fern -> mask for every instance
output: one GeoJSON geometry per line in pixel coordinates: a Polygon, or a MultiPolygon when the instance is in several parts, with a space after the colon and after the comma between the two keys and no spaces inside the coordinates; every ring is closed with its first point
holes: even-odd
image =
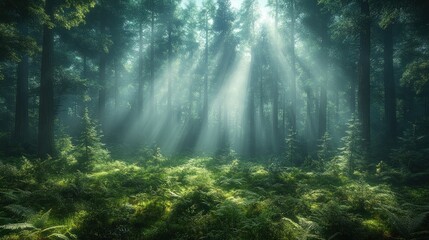
{"type": "Polygon", "coordinates": [[[32,209],[25,207],[21,205],[15,204],[10,204],[10,205],[3,207],[7,210],[16,215],[20,217],[22,217],[26,218],[35,213],[34,212],[32,209]]]}
{"type": "Polygon", "coordinates": [[[54,233],[50,235],[47,237],[51,239],[54,238],[54,239],[57,238],[55,239],[69,240],[69,239],[66,235],[58,233],[54,233]]]}
{"type": "MultiPolygon", "coordinates": [[[[388,218],[388,221],[393,231],[395,232],[405,239],[423,239],[429,237],[429,231],[421,230],[426,220],[429,215],[429,211],[419,212],[415,213],[422,207],[418,206],[418,208],[412,209],[407,209],[383,208],[384,211],[388,218]]],[[[402,206],[410,207],[410,205],[406,204],[402,206]]]]}
{"type": "Polygon", "coordinates": [[[26,223],[14,223],[3,225],[0,226],[0,229],[11,230],[18,230],[31,229],[35,229],[35,228],[32,224],[28,223],[24,222],[26,223]]]}
{"type": "Polygon", "coordinates": [[[283,220],[292,227],[292,232],[291,230],[290,235],[294,236],[294,238],[301,240],[314,239],[318,239],[322,240],[323,238],[318,235],[317,231],[319,227],[315,222],[309,220],[302,217],[296,217],[298,218],[298,222],[296,222],[289,218],[284,217],[283,220]]]}
{"type": "Polygon", "coordinates": [[[26,196],[30,195],[32,193],[29,191],[18,189],[2,189],[2,191],[0,191],[0,194],[4,196],[6,199],[10,200],[17,201],[21,199],[26,196]]]}
{"type": "Polygon", "coordinates": [[[14,232],[23,237],[34,237],[38,239],[69,239],[67,236],[59,232],[55,232],[59,229],[63,229],[68,226],[62,225],[48,226],[49,217],[50,213],[50,210],[46,212],[38,214],[28,217],[27,221],[22,223],[13,223],[0,226],[0,229],[10,230],[14,232]]]}

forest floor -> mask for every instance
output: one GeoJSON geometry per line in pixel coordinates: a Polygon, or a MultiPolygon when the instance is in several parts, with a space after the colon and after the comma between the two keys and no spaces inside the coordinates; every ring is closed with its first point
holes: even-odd
{"type": "Polygon", "coordinates": [[[429,190],[427,186],[407,186],[403,184],[393,184],[384,178],[373,173],[356,173],[352,178],[334,169],[319,172],[289,167],[263,161],[244,161],[233,156],[215,157],[180,157],[168,159],[160,154],[156,154],[149,158],[138,158],[125,161],[118,160],[96,163],[91,170],[84,172],[72,171],[56,167],[55,160],[38,161],[25,158],[15,159],[3,158],[0,164],[0,239],[216,239],[410,239],[428,239],[429,190]]]}

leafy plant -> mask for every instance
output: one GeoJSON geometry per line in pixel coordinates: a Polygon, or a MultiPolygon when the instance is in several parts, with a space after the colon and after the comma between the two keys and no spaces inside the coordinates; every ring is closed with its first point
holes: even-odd
{"type": "Polygon", "coordinates": [[[407,128],[404,132],[402,137],[399,137],[399,147],[392,150],[392,159],[394,163],[399,164],[402,168],[412,172],[420,172],[429,166],[427,162],[426,155],[427,149],[425,149],[424,140],[425,136],[418,133],[417,125],[414,124],[407,128]]]}
{"type": "Polygon", "coordinates": [[[53,225],[50,220],[49,216],[50,214],[50,210],[44,213],[43,212],[31,215],[27,218],[26,222],[14,223],[5,224],[0,226],[0,229],[5,232],[5,236],[12,235],[17,235],[21,239],[62,239],[67,240],[74,237],[74,235],[70,233],[65,225],[53,225]]]}
{"type": "Polygon", "coordinates": [[[388,218],[388,222],[394,234],[398,236],[402,239],[410,240],[425,239],[429,238],[428,224],[429,214],[429,206],[416,206],[408,204],[404,204],[401,208],[390,208],[386,207],[382,208],[382,209],[388,218]]]}
{"type": "Polygon", "coordinates": [[[76,146],[74,146],[73,142],[71,137],[64,133],[63,133],[58,137],[56,138],[56,142],[55,142],[57,153],[58,151],[57,156],[58,162],[60,162],[62,166],[61,170],[65,170],[71,168],[69,167],[77,163],[76,156],[76,146]]]}
{"type": "Polygon", "coordinates": [[[282,218],[286,226],[286,235],[291,238],[294,239],[302,240],[315,239],[324,239],[319,234],[319,225],[316,223],[308,219],[301,217],[297,216],[298,221],[296,222],[289,218],[282,218]]]}

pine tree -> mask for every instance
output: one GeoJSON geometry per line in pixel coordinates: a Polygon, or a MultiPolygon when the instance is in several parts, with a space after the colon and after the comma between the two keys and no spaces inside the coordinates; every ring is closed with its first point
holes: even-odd
{"type": "Polygon", "coordinates": [[[340,158],[344,164],[348,175],[352,175],[359,163],[363,161],[364,155],[364,140],[361,134],[361,125],[358,119],[354,116],[349,120],[348,124],[348,128],[346,131],[346,135],[342,139],[343,147],[339,149],[341,151],[340,158]]]}
{"type": "Polygon", "coordinates": [[[286,163],[291,164],[295,162],[298,158],[298,148],[297,133],[291,129],[290,128],[287,138],[285,139],[286,143],[286,155],[285,157],[286,163]]]}
{"type": "Polygon", "coordinates": [[[101,140],[102,136],[97,127],[96,123],[90,118],[89,113],[87,107],[82,118],[83,129],[79,140],[78,151],[78,164],[80,170],[89,170],[92,164],[97,161],[103,161],[108,160],[110,156],[108,151],[105,147],[101,140]]]}
{"type": "Polygon", "coordinates": [[[322,170],[327,162],[332,159],[333,155],[331,138],[328,132],[325,132],[325,133],[319,141],[317,155],[318,160],[316,166],[319,170],[322,170]]]}

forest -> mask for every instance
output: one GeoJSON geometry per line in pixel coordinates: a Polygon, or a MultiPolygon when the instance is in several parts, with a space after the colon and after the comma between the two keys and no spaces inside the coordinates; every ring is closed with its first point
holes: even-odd
{"type": "Polygon", "coordinates": [[[429,2],[424,0],[0,0],[0,240],[86,239],[91,240],[126,239],[165,239],[362,240],[396,240],[429,239],[429,2]]]}

